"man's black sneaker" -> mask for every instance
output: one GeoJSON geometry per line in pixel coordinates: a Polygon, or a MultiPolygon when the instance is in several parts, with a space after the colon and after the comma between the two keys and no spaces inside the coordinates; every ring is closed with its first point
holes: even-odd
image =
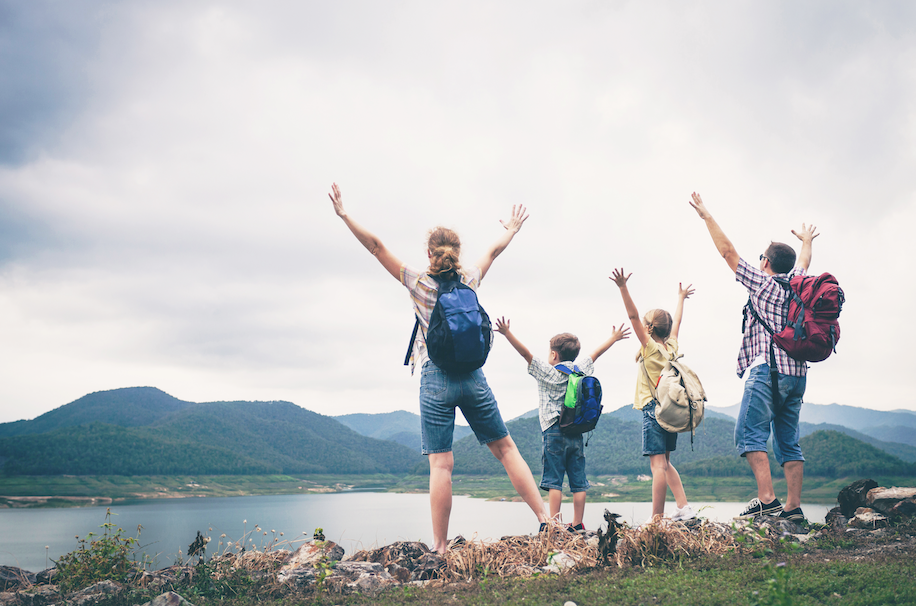
{"type": "Polygon", "coordinates": [[[804,515],[802,510],[800,507],[788,511],[784,511],[780,512],[779,517],[793,522],[800,525],[807,525],[808,521],[804,515]]]}
{"type": "Polygon", "coordinates": [[[774,499],[770,504],[763,504],[757,497],[750,501],[743,512],[734,518],[737,519],[752,519],[758,516],[763,515],[777,516],[783,509],[781,504],[778,499],[774,499]]]}

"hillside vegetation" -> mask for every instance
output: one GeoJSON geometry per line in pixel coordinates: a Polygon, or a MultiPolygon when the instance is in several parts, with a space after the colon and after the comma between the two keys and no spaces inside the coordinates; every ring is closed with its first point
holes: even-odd
{"type": "Polygon", "coordinates": [[[364,437],[332,419],[287,402],[247,402],[183,403],[153,388],[132,388],[92,394],[31,421],[14,423],[16,435],[0,438],[0,468],[6,475],[106,475],[324,473],[347,474],[408,473],[423,461],[419,454],[397,443],[364,437]],[[163,410],[155,411],[156,402],[164,404],[163,410]]]}

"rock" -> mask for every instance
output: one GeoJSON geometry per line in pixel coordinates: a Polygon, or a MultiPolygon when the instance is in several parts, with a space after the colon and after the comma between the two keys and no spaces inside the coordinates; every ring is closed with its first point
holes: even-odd
{"type": "Polygon", "coordinates": [[[178,594],[170,591],[162,594],[158,596],[151,601],[144,604],[141,606],[194,606],[184,598],[178,594]]]}
{"type": "MultiPolygon", "coordinates": [[[[350,562],[375,562],[381,564],[388,573],[401,582],[430,579],[444,564],[444,559],[430,551],[425,544],[418,542],[397,542],[388,546],[372,550],[365,550],[358,552],[345,561],[350,562]]],[[[462,537],[458,537],[451,542],[457,547],[466,543],[462,537]]]]}
{"type": "Polygon", "coordinates": [[[889,513],[899,502],[916,498],[916,488],[901,488],[895,487],[889,488],[877,487],[868,491],[866,498],[866,505],[885,514],[889,513]]]}
{"type": "Polygon", "coordinates": [[[36,583],[36,574],[17,567],[9,566],[0,566],[0,591],[6,591],[11,589],[24,588],[36,583]]]}
{"type": "Polygon", "coordinates": [[[760,516],[754,520],[753,526],[760,528],[765,528],[769,536],[782,537],[789,535],[808,534],[808,530],[800,525],[787,519],[774,516],[760,516]]]}
{"type": "Polygon", "coordinates": [[[67,596],[68,602],[74,606],[90,606],[110,599],[119,595],[124,591],[124,587],[118,583],[110,580],[104,580],[71,594],[67,596]]]}
{"type": "Polygon", "coordinates": [[[19,599],[16,593],[10,592],[4,592],[0,591],[0,606],[18,606],[19,603],[19,599]]]}
{"type": "Polygon", "coordinates": [[[855,528],[862,529],[876,529],[887,525],[887,517],[868,508],[860,508],[854,517],[849,521],[849,525],[855,528]]]}
{"type": "Polygon", "coordinates": [[[896,521],[902,521],[916,517],[916,499],[910,498],[899,502],[895,505],[887,512],[889,518],[896,521]]]}
{"type": "Polygon", "coordinates": [[[825,523],[832,528],[836,529],[846,527],[850,518],[843,514],[840,507],[835,507],[826,514],[825,523]]]}
{"type": "Polygon", "coordinates": [[[866,496],[870,490],[878,487],[878,483],[871,479],[863,479],[857,481],[842,489],[838,494],[837,501],[844,516],[848,518],[853,517],[856,509],[866,505],[866,496]]]}
{"type": "Polygon", "coordinates": [[[278,582],[298,588],[305,587],[315,584],[318,571],[314,568],[299,568],[282,571],[277,575],[278,582]]]}
{"type": "Polygon", "coordinates": [[[49,584],[53,583],[57,575],[57,571],[56,568],[50,568],[42,571],[36,574],[36,584],[49,584]]]}
{"type": "Polygon", "coordinates": [[[388,574],[388,579],[372,574],[361,574],[357,580],[349,585],[362,593],[370,594],[374,594],[396,583],[388,574]]]}
{"type": "Polygon", "coordinates": [[[290,570],[305,567],[316,567],[318,563],[328,563],[342,560],[345,552],[338,544],[330,541],[309,541],[300,546],[290,557],[281,570],[290,570]]]}
{"type": "Polygon", "coordinates": [[[61,596],[56,585],[44,585],[40,586],[35,586],[28,589],[17,592],[20,603],[25,606],[45,606],[51,604],[55,604],[60,601],[61,596]]]}

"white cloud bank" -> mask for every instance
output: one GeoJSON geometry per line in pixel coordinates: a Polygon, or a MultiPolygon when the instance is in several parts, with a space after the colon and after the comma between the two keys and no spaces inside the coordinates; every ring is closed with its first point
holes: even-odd
{"type": "MultiPolygon", "coordinates": [[[[515,333],[539,356],[557,331],[576,332],[587,350],[626,317],[609,272],[620,265],[635,273],[630,287],[639,308],[673,307],[678,281],[695,284],[681,334],[685,359],[701,374],[714,406],[737,403],[743,383],[734,375],[743,294],[686,201],[696,189],[745,257],[754,258],[773,239],[794,243],[790,229],[814,222],[820,229],[811,270],[835,273],[848,295],[838,356],[811,368],[806,401],[916,411],[905,369],[893,364],[916,334],[907,315],[916,297],[908,266],[916,252],[910,228],[916,221],[916,10],[907,3],[580,3],[276,2],[155,2],[113,3],[85,1],[59,12],[57,3],[0,3],[2,48],[0,105],[6,121],[0,136],[0,422],[34,417],[91,391],[153,384],[184,400],[286,399],[326,415],[417,409],[417,381],[400,365],[412,324],[407,296],[335,218],[326,195],[332,181],[340,182],[349,210],[405,261],[421,265],[425,230],[439,223],[458,229],[470,263],[498,235],[513,203],[527,204],[531,219],[485,280],[480,296],[491,315],[511,317],[515,333]]],[[[536,407],[535,387],[518,355],[498,337],[486,372],[507,418],[536,407]]],[[[597,364],[610,409],[631,402],[636,372],[633,340],[618,344],[597,364]]]]}

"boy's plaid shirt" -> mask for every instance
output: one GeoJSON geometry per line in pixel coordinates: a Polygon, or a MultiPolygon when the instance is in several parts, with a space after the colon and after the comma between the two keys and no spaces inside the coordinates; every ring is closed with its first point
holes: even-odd
{"type": "MultiPolygon", "coordinates": [[[[568,383],[568,376],[545,362],[537,358],[533,358],[528,368],[528,373],[537,380],[539,404],[538,411],[541,428],[544,432],[559,419],[561,415],[568,383]]],[[[580,371],[589,376],[594,373],[594,363],[591,357],[585,357],[578,366],[580,371]]],[[[575,363],[567,361],[559,363],[572,370],[575,363]]]]}
{"type": "MultiPolygon", "coordinates": [[[[754,308],[774,332],[779,332],[785,327],[787,320],[790,294],[769,275],[750,265],[742,258],[736,271],[736,280],[747,288],[754,308]]],[[[769,346],[772,338],[763,326],[749,313],[738,359],[737,373],[740,378],[756,358],[761,357],[769,364],[769,346]]],[[[806,363],[793,360],[780,346],[775,346],[774,351],[778,373],[791,376],[805,376],[807,369],[806,363]]],[[[780,274],[789,278],[805,274],[804,268],[796,267],[788,274],[780,274]]]]}

